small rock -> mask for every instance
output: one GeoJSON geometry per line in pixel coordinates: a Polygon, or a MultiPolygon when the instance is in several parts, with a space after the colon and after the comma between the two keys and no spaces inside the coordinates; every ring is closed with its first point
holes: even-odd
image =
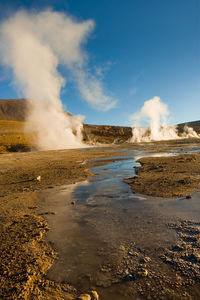
{"type": "Polygon", "coordinates": [[[91,296],[88,294],[82,294],[76,299],[79,300],[91,300],[91,296]]]}
{"type": "Polygon", "coordinates": [[[139,255],[140,254],[132,250],[131,249],[128,253],[129,255],[138,257],[139,255]]]}
{"type": "Polygon", "coordinates": [[[37,176],[36,180],[39,181],[41,181],[41,176],[37,176]]]}
{"type": "Polygon", "coordinates": [[[166,256],[164,256],[163,259],[166,263],[173,263],[173,261],[170,257],[166,256]]]}
{"type": "Polygon", "coordinates": [[[72,201],[71,204],[74,205],[75,205],[75,201],[72,201]]]}
{"type": "Polygon", "coordinates": [[[151,261],[151,258],[147,256],[146,256],[139,261],[142,263],[146,263],[151,261]]]}
{"type": "Polygon", "coordinates": [[[187,199],[191,199],[193,197],[191,195],[187,195],[186,198],[187,199]]]}
{"type": "Polygon", "coordinates": [[[92,300],[99,300],[99,296],[97,292],[95,291],[91,291],[92,300]]]}
{"type": "Polygon", "coordinates": [[[125,275],[128,275],[129,274],[129,270],[127,269],[124,271],[125,275]]]}
{"type": "Polygon", "coordinates": [[[125,247],[122,245],[121,244],[119,248],[121,251],[125,251],[125,247]]]}
{"type": "Polygon", "coordinates": [[[144,257],[145,262],[150,262],[151,260],[151,258],[147,256],[144,257]]]}
{"type": "Polygon", "coordinates": [[[137,273],[138,277],[146,277],[148,274],[148,270],[144,269],[140,269],[140,271],[139,269],[137,273]]]}

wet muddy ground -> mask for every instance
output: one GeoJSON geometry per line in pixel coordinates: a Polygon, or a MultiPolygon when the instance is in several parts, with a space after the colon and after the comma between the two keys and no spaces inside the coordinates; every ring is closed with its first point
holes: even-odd
{"type": "Polygon", "coordinates": [[[185,196],[190,198],[190,193],[194,192],[199,186],[200,180],[200,154],[192,152],[191,154],[177,155],[173,154],[159,157],[145,157],[138,160],[140,166],[136,170],[137,176],[124,180],[130,185],[133,193],[139,193],[161,197],[178,197],[185,196]]]}
{"type": "Polygon", "coordinates": [[[198,299],[200,295],[199,283],[200,273],[200,258],[199,229],[200,195],[197,191],[192,197],[162,198],[140,194],[133,194],[129,186],[123,180],[133,175],[134,167],[138,167],[137,157],[149,155],[146,151],[127,149],[126,159],[118,160],[105,166],[96,167],[90,170],[95,174],[90,180],[74,186],[59,189],[45,197],[46,203],[55,209],[60,208],[55,216],[48,216],[48,222],[52,227],[47,236],[48,241],[53,242],[53,246],[60,255],[49,271],[47,277],[58,282],[67,282],[76,287],[79,293],[86,293],[91,290],[96,290],[101,299],[125,300],[132,299],[191,299],[198,299]]]}
{"type": "MultiPolygon", "coordinates": [[[[81,294],[87,294],[92,290],[97,292],[100,298],[104,300],[151,299],[200,299],[200,221],[199,217],[200,207],[200,194],[197,189],[195,193],[190,192],[190,197],[183,196],[170,198],[145,195],[132,192],[131,187],[123,180],[134,176],[135,167],[139,167],[138,158],[150,156],[163,156],[194,153],[195,158],[200,148],[198,142],[180,142],[160,143],[145,145],[126,145],[115,147],[109,147],[89,153],[80,151],[71,155],[61,151],[56,157],[54,153],[35,154],[30,157],[25,155],[25,162],[22,154],[12,156],[6,168],[1,158],[2,171],[11,182],[7,187],[5,181],[1,180],[3,188],[1,196],[1,226],[3,240],[1,247],[6,255],[1,261],[2,270],[0,278],[5,285],[4,293],[2,299],[13,299],[12,288],[16,289],[15,299],[74,299],[81,294]],[[24,180],[36,176],[41,169],[43,179],[47,173],[46,180],[40,182],[24,180]],[[16,168],[16,162],[22,161],[18,171],[23,181],[20,186],[17,173],[12,176],[12,168],[16,168]],[[6,259],[12,260],[10,267],[6,265],[6,259]],[[53,182],[56,172],[59,179],[53,182]],[[14,205],[9,211],[9,201],[14,205]],[[88,178],[91,171],[95,176],[88,178]],[[18,263],[18,268],[11,270],[18,263]],[[75,184],[78,179],[83,181],[75,184]],[[25,254],[24,259],[18,259],[25,254]],[[19,233],[15,239],[16,232],[19,233]],[[33,165],[31,170],[31,160],[33,165]]],[[[198,170],[193,177],[198,176],[198,170]]],[[[198,158],[195,165],[199,165],[198,158]]]]}

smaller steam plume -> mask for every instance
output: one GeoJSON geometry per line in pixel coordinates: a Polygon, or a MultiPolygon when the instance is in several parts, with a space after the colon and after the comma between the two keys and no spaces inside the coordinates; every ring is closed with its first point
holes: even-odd
{"type": "Polygon", "coordinates": [[[183,133],[180,136],[178,132],[177,126],[167,126],[167,118],[169,114],[168,106],[164,103],[163,103],[159,97],[155,97],[146,101],[140,111],[132,116],[131,117],[134,121],[134,126],[132,130],[132,137],[130,142],[147,142],[165,140],[170,140],[182,138],[200,138],[200,136],[191,128],[185,125],[183,133]],[[147,120],[151,126],[148,127],[141,127],[140,124],[142,120],[147,120]]]}

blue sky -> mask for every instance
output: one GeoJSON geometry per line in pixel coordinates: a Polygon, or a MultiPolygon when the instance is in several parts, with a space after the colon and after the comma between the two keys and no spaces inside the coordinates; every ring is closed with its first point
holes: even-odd
{"type": "MultiPolygon", "coordinates": [[[[82,0],[22,1],[7,1],[4,5],[0,5],[1,18],[20,8],[33,9],[39,10],[49,7],[55,10],[73,15],[80,21],[92,19],[96,25],[85,46],[89,56],[89,67],[93,74],[98,74],[103,81],[104,91],[119,101],[114,108],[106,112],[99,111],[89,106],[80,95],[73,82],[68,81],[66,87],[62,90],[61,99],[71,113],[76,114],[82,114],[86,116],[85,122],[92,124],[132,125],[129,116],[140,109],[145,101],[158,95],[169,107],[171,114],[169,123],[174,124],[186,121],[199,120],[200,99],[200,0],[169,0],[165,1],[155,0],[113,0],[105,1],[82,0]]],[[[5,69],[0,68],[0,98],[17,98],[18,94],[11,84],[11,79],[5,69]]]]}

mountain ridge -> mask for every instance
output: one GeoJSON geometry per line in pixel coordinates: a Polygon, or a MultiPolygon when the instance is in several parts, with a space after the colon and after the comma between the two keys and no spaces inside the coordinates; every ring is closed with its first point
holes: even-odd
{"type": "MultiPolygon", "coordinates": [[[[103,143],[114,143],[112,142],[118,143],[126,141],[131,138],[132,134],[132,128],[125,126],[104,125],[86,124],[84,122],[83,126],[84,130],[83,131],[83,137],[85,141],[91,140],[91,141],[103,143]]],[[[29,105],[29,100],[24,98],[18,99],[0,99],[0,120],[15,121],[20,121],[24,122],[28,113],[29,105]]],[[[200,135],[200,120],[196,121],[191,121],[183,123],[177,125],[178,127],[178,132],[182,132],[185,125],[192,127],[200,135]]],[[[70,115],[67,111],[66,113],[70,115]]]]}

